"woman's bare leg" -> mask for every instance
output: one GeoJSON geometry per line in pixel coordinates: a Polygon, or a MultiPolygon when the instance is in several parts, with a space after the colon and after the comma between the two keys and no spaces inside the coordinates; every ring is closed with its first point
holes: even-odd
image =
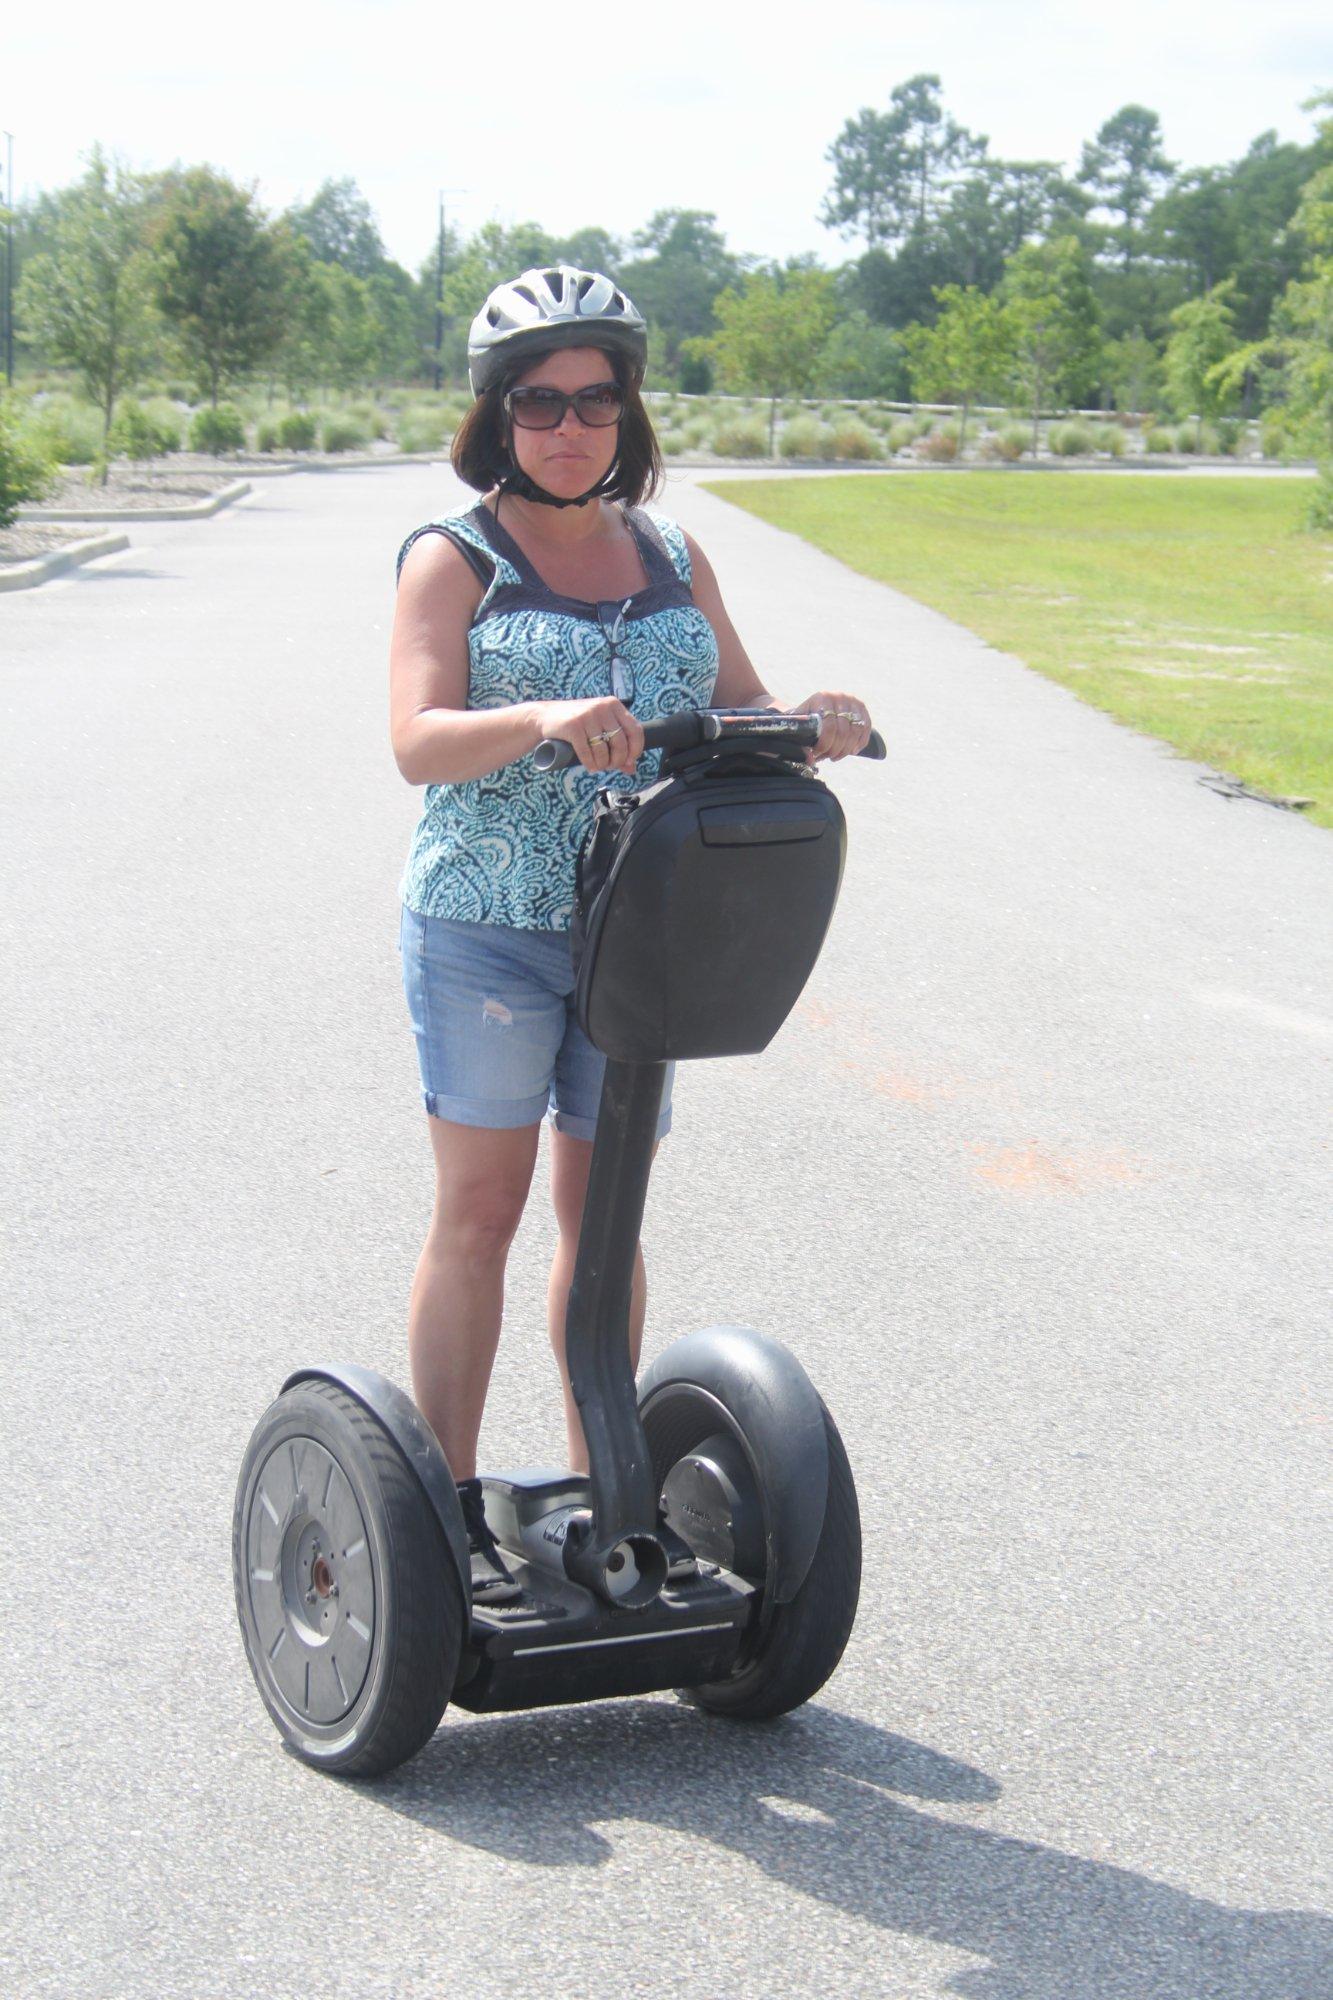
{"type": "MultiPolygon", "coordinates": [[[[568,1299],[591,1162],[593,1141],[576,1138],[552,1128],[551,1169],[552,1197],[560,1235],[551,1271],[548,1290],[548,1332],[562,1378],[571,1470],[587,1472],[587,1451],[577,1407],[572,1396],[565,1361],[565,1323],[568,1299]]],[[[646,1272],[641,1244],[636,1250],[632,1287],[629,1339],[631,1366],[637,1371],[646,1313],[646,1272]]]]}
{"type": "Polygon", "coordinates": [[[540,1125],[491,1131],[428,1117],[437,1170],[436,1199],[430,1227],[415,1274],[409,1313],[409,1347],[415,1401],[441,1442],[456,1481],[475,1475],[478,1433],[500,1331],[506,1258],[526,1201],[536,1157],[540,1125]]]}

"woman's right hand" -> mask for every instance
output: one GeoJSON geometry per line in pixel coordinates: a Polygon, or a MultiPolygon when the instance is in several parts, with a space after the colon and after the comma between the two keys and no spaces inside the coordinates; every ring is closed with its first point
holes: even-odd
{"type": "Polygon", "coordinates": [[[593,772],[619,770],[632,775],[644,748],[643,728],[624,704],[611,695],[590,700],[537,703],[532,706],[540,740],[555,739],[569,742],[582,766],[593,772]]]}

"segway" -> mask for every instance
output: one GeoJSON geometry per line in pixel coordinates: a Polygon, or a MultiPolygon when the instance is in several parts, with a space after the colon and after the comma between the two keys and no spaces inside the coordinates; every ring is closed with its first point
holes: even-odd
{"type": "MultiPolygon", "coordinates": [[[[776,1340],[744,1327],[716,1326],[676,1339],[635,1384],[627,1352],[631,1283],[667,1062],[761,1051],[791,1010],[816,960],[836,903],[846,848],[842,809],[805,761],[819,719],[742,711],[687,711],[646,725],[646,748],[664,750],[661,779],[639,792],[604,791],[580,864],[575,932],[577,1017],[607,1061],[567,1319],[567,1364],[588,1447],[590,1474],[540,1470],[483,1477],[484,1514],[522,1591],[511,1603],[472,1602],[469,1549],[456,1487],[439,1442],[408,1396],[380,1374],[351,1364],[297,1369],[255,1428],[241,1468],[232,1530],[235,1592],[246,1653],[262,1698],[283,1739],[310,1765],[363,1778],[395,1768],[430,1740],[449,1701],[477,1713],[675,1690],[714,1715],[772,1718],[810,1699],[835,1669],[851,1631],[860,1585],[860,1525],[853,1480],[836,1426],[800,1365],[776,1340]]],[[[533,756],[538,771],[573,762],[568,744],[546,743],[533,756]]],[[[885,755],[877,737],[862,755],[885,755]]]]}

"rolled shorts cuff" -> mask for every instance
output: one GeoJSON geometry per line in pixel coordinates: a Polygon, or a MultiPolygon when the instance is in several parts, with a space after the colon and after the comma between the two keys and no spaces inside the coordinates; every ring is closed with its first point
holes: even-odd
{"type": "MultiPolygon", "coordinates": [[[[554,1129],[580,1139],[592,1140],[595,1136],[596,1120],[551,1107],[547,1115],[554,1129]]],[[[669,1103],[659,1116],[655,1137],[658,1142],[670,1132],[672,1121],[672,1108],[669,1103]]]]}
{"type": "Polygon", "coordinates": [[[548,1108],[549,1096],[546,1092],[532,1098],[498,1102],[493,1099],[468,1099],[423,1090],[422,1097],[428,1115],[453,1123],[489,1129],[515,1129],[540,1123],[548,1108]]]}

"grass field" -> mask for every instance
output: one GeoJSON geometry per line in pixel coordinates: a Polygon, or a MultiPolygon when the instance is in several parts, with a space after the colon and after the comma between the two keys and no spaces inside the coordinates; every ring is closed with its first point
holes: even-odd
{"type": "Polygon", "coordinates": [[[1307,817],[1333,828],[1333,536],[1298,531],[1309,488],[1303,480],[981,473],[924,473],[716,482],[708,490],[942,612],[1120,720],[1271,796],[1308,801],[1307,817]]]}

